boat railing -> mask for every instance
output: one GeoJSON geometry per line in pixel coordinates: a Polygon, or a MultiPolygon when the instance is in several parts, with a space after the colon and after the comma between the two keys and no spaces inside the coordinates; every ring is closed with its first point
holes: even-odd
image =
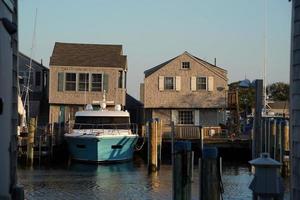
{"type": "Polygon", "coordinates": [[[134,123],[127,123],[109,124],[95,124],[79,123],[69,124],[69,131],[67,132],[71,133],[74,129],[79,130],[89,130],[90,133],[92,133],[96,130],[99,133],[104,133],[104,130],[111,130],[115,131],[122,130],[131,130],[132,134],[137,134],[138,132],[138,125],[134,123]]]}

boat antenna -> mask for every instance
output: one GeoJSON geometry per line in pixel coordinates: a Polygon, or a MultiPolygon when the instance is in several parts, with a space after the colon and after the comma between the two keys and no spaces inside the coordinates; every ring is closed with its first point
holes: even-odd
{"type": "Polygon", "coordinates": [[[267,80],[266,76],[267,66],[267,9],[268,1],[266,0],[264,2],[264,59],[263,76],[263,109],[264,114],[266,114],[267,104],[267,80]]]}
{"type": "Polygon", "coordinates": [[[101,110],[105,110],[106,108],[106,90],[103,91],[102,101],[100,101],[100,104],[101,110]]]}
{"type": "Polygon", "coordinates": [[[34,24],[34,28],[32,40],[31,50],[30,55],[30,59],[28,69],[28,73],[27,82],[25,87],[25,91],[24,104],[23,103],[24,110],[27,102],[27,119],[29,119],[30,114],[29,99],[30,81],[31,77],[32,65],[32,59],[34,51],[36,35],[36,31],[37,17],[37,8],[36,8],[34,24]]]}

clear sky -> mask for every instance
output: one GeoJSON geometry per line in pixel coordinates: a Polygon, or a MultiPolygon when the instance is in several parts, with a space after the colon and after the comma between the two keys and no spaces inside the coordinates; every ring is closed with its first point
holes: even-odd
{"type": "Polygon", "coordinates": [[[135,97],[139,97],[139,84],[144,80],[144,71],[186,51],[209,62],[213,63],[214,58],[217,58],[217,65],[228,70],[229,83],[246,78],[251,79],[262,78],[264,57],[267,61],[267,84],[278,81],[289,82],[291,3],[286,0],[267,0],[267,13],[264,0],[19,0],[19,31],[20,51],[30,56],[34,22],[35,10],[38,10],[35,46],[33,56],[37,60],[43,59],[44,65],[49,66],[49,59],[56,41],[65,42],[111,44],[122,44],[124,53],[128,58],[129,71],[127,84],[129,93],[135,97]],[[265,12],[267,16],[267,39],[264,40],[265,19],[265,12]],[[267,53],[264,55],[264,41],[266,41],[267,45],[267,53]]]}

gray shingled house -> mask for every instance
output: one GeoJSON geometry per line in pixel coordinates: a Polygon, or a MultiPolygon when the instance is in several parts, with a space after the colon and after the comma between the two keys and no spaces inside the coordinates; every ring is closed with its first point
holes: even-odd
{"type": "Polygon", "coordinates": [[[83,109],[86,104],[91,104],[96,101],[101,101],[105,89],[106,93],[106,100],[110,102],[107,106],[108,109],[113,109],[115,105],[119,104],[123,107],[125,106],[126,96],[126,84],[127,58],[122,51],[122,45],[83,44],[67,43],[62,43],[56,42],[50,60],[50,81],[49,98],[50,108],[49,119],[50,123],[72,121],[74,120],[75,112],[83,109]]]}
{"type": "MultiPolygon", "coordinates": [[[[29,95],[28,93],[29,101],[25,104],[29,103],[29,117],[37,117],[39,125],[44,125],[48,123],[49,108],[48,101],[48,96],[49,68],[43,65],[42,61],[38,62],[34,60],[32,60],[27,56],[19,51],[19,71],[18,73],[20,89],[20,93],[23,103],[25,97],[27,85],[29,81],[29,95]],[[30,63],[31,61],[31,71],[29,69],[30,63]],[[30,72],[30,77],[29,75],[29,70],[30,72]],[[28,80],[29,76],[30,80],[28,80]]],[[[27,105],[26,108],[27,110],[27,105]]]]}
{"type": "Polygon", "coordinates": [[[144,82],[141,86],[141,99],[144,104],[145,112],[145,121],[149,120],[153,118],[160,118],[164,124],[170,124],[171,121],[174,121],[176,126],[193,127],[201,126],[210,129],[220,130],[218,125],[221,123],[225,123],[225,115],[227,80],[227,71],[190,54],[187,52],[186,52],[161,64],[145,71],[145,75],[144,82]]]}

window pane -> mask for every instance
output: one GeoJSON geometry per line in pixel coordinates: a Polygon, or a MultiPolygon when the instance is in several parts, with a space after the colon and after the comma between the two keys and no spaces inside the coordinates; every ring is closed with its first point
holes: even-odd
{"type": "Polygon", "coordinates": [[[76,73],[66,73],[66,80],[65,85],[66,83],[65,87],[66,91],[75,91],[76,89],[76,73]]]}
{"type": "Polygon", "coordinates": [[[207,88],[206,82],[207,83],[206,77],[197,77],[197,90],[206,90],[207,88]]]}
{"type": "Polygon", "coordinates": [[[89,74],[85,74],[87,73],[83,74],[79,74],[79,91],[89,91],[89,74]]]}
{"type": "Polygon", "coordinates": [[[165,86],[165,90],[173,90],[175,88],[174,85],[174,77],[165,77],[164,82],[165,86]]]}
{"type": "Polygon", "coordinates": [[[69,91],[75,91],[76,89],[76,84],[74,83],[66,83],[66,90],[69,91]]]}
{"type": "Polygon", "coordinates": [[[190,67],[190,62],[182,62],[182,68],[185,69],[189,69],[190,67]]]}
{"type": "Polygon", "coordinates": [[[190,124],[188,125],[194,124],[194,118],[193,111],[178,111],[178,120],[179,118],[178,123],[181,124],[190,124]]]}
{"type": "Polygon", "coordinates": [[[92,82],[101,82],[102,80],[102,74],[92,74],[92,82]]]}
{"type": "Polygon", "coordinates": [[[66,73],[66,81],[75,81],[76,83],[76,73],[66,73]]]}
{"type": "Polygon", "coordinates": [[[94,91],[102,91],[102,74],[92,74],[92,83],[91,90],[94,91]]]}

